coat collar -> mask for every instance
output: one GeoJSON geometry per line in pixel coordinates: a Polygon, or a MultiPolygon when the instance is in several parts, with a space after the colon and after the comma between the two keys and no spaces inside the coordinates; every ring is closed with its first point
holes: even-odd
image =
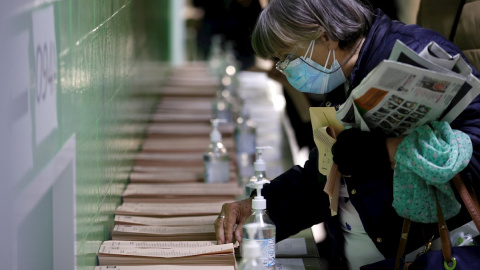
{"type": "MultiPolygon", "coordinates": [[[[326,95],[326,99],[333,104],[340,104],[344,103],[348,95],[361,81],[378,63],[380,61],[370,61],[379,57],[375,54],[382,50],[382,39],[377,37],[383,37],[390,27],[392,20],[379,9],[374,11],[374,19],[370,31],[369,31],[359,52],[358,58],[350,75],[347,79],[348,81],[348,89],[346,92],[343,84],[336,89],[326,95]]],[[[381,57],[381,61],[385,58],[381,57]]]]}

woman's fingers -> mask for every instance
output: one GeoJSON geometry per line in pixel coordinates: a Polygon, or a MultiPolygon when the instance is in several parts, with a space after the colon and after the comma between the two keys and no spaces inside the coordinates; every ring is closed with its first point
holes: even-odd
{"type": "Polygon", "coordinates": [[[234,232],[235,236],[236,239],[240,242],[242,242],[243,226],[244,223],[251,214],[252,212],[252,198],[248,198],[244,200],[243,200],[239,206],[239,212],[242,213],[242,218],[237,221],[238,225],[234,232]]]}
{"type": "Polygon", "coordinates": [[[235,237],[238,242],[240,243],[242,242],[242,238],[243,230],[242,232],[244,222],[245,221],[241,222],[240,222],[237,226],[234,232],[235,237]]]}
{"type": "Polygon", "coordinates": [[[214,224],[215,225],[217,244],[224,244],[231,243],[233,238],[233,232],[236,222],[238,215],[238,211],[235,209],[238,209],[237,202],[229,203],[223,205],[221,211],[214,224]]]}
{"type": "Polygon", "coordinates": [[[222,205],[222,209],[219,215],[215,221],[214,224],[216,234],[217,244],[222,244],[226,243],[225,240],[224,225],[223,227],[224,222],[226,209],[228,208],[227,204],[222,205]]]}
{"type": "Polygon", "coordinates": [[[237,241],[241,242],[242,236],[242,226],[245,221],[251,213],[251,199],[246,199],[246,200],[230,203],[224,204],[220,213],[214,224],[215,227],[217,243],[220,244],[232,243],[235,237],[237,241]]]}
{"type": "Polygon", "coordinates": [[[228,211],[223,222],[223,226],[225,241],[225,243],[232,243],[233,241],[233,234],[234,228],[236,224],[236,220],[238,216],[238,211],[236,210],[237,206],[236,207],[237,203],[233,203],[229,205],[228,211]]]}
{"type": "Polygon", "coordinates": [[[223,219],[217,218],[214,223],[215,229],[216,234],[217,244],[224,244],[225,242],[224,232],[223,229],[223,219]]]}

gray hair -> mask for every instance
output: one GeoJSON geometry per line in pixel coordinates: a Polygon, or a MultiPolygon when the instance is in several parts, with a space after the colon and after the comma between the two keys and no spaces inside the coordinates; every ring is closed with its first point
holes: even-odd
{"type": "Polygon", "coordinates": [[[270,2],[260,15],[252,34],[252,45],[255,52],[260,58],[270,58],[275,55],[281,50],[296,47],[300,47],[308,45],[310,41],[318,38],[325,32],[330,39],[339,42],[339,49],[347,49],[351,48],[359,37],[366,34],[370,28],[373,15],[371,9],[357,0],[271,0],[270,2]]]}

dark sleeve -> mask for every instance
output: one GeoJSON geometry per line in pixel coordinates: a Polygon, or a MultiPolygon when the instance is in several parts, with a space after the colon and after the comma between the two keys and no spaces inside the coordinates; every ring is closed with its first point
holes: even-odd
{"type": "Polygon", "coordinates": [[[477,96],[471,104],[451,123],[451,128],[459,130],[467,134],[470,138],[472,142],[473,147],[473,151],[471,159],[467,167],[460,173],[463,179],[466,184],[470,184],[475,190],[477,194],[480,194],[480,96],[477,96]]]}
{"type": "Polygon", "coordinates": [[[295,166],[273,180],[263,188],[262,193],[267,202],[267,212],[270,217],[276,226],[276,242],[280,241],[301,231],[323,221],[330,216],[329,201],[328,196],[323,190],[326,181],[326,177],[320,174],[317,169],[318,159],[318,152],[315,148],[310,154],[309,159],[305,164],[303,168],[300,166],[295,166]]]}
{"type": "MultiPolygon", "coordinates": [[[[468,165],[460,174],[466,184],[472,186],[477,194],[480,194],[480,96],[477,96],[459,116],[451,123],[451,127],[454,129],[460,130],[468,135],[472,141],[473,151],[471,159],[468,165]]],[[[446,42],[446,44],[441,44],[442,48],[452,55],[460,53],[464,60],[469,63],[463,53],[454,45],[452,43],[446,42]]],[[[471,65],[472,73],[475,77],[480,78],[478,71],[471,65]]]]}

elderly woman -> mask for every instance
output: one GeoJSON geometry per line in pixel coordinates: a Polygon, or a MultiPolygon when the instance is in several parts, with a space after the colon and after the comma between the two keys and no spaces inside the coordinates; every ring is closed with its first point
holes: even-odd
{"type": "MultiPolygon", "coordinates": [[[[323,192],[326,178],[318,173],[318,151],[312,151],[308,160],[303,167],[295,166],[278,177],[263,188],[262,195],[267,199],[267,210],[277,229],[277,242],[315,224],[325,222],[332,254],[321,254],[332,259],[330,269],[357,269],[361,266],[384,259],[395,257],[402,228],[402,219],[392,206],[393,198],[393,170],[395,163],[395,153],[403,138],[393,138],[377,133],[348,129],[339,134],[333,149],[334,159],[343,175],[341,183],[338,215],[332,216],[329,207],[329,196],[323,192]]],[[[324,94],[324,106],[339,107],[363,78],[383,60],[389,57],[395,42],[399,40],[416,52],[422,51],[429,42],[434,41],[451,55],[461,54],[465,58],[457,47],[437,33],[414,25],[406,25],[397,21],[393,21],[379,10],[372,11],[358,0],[272,0],[261,14],[253,32],[252,41],[254,49],[258,56],[276,61],[277,69],[284,74],[291,85],[301,92],[324,94]]],[[[473,144],[473,154],[469,163],[460,173],[464,181],[479,190],[480,169],[478,147],[480,143],[480,100],[478,96],[449,126],[467,134],[473,144]]],[[[222,208],[221,216],[215,223],[218,243],[223,243],[241,239],[241,226],[251,213],[251,198],[242,201],[226,204],[222,208]]],[[[413,250],[425,244],[435,230],[413,223],[406,251],[413,250]]],[[[449,221],[449,228],[455,228],[469,220],[463,211],[449,221]]],[[[479,77],[478,72],[472,67],[474,76],[479,77]]]]}

